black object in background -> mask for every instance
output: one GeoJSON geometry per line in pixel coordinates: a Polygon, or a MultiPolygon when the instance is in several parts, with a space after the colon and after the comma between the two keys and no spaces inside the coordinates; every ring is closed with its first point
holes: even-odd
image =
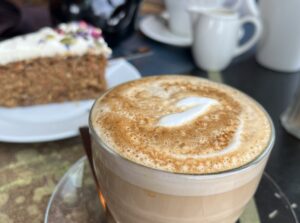
{"type": "Polygon", "coordinates": [[[10,33],[11,33],[14,28],[18,25],[21,19],[21,12],[19,8],[17,6],[6,0],[1,0],[0,3],[0,35],[2,36],[6,36],[10,33]]]}
{"type": "Polygon", "coordinates": [[[63,22],[78,21],[83,20],[95,26],[100,27],[103,31],[104,36],[106,40],[110,46],[114,46],[127,37],[131,35],[134,31],[135,26],[135,22],[141,0],[49,0],[49,7],[52,19],[53,25],[56,25],[63,22]]]}
{"type": "Polygon", "coordinates": [[[4,40],[15,36],[30,33],[36,31],[43,27],[50,25],[50,20],[48,11],[47,7],[41,6],[25,6],[20,4],[16,4],[13,0],[0,0],[0,40],[4,40]]]}

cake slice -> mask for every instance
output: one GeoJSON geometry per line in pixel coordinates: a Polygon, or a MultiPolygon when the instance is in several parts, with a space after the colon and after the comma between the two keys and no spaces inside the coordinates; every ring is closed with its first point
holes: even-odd
{"type": "Polygon", "coordinates": [[[57,29],[48,28],[44,28],[37,32],[26,35],[13,38],[0,43],[0,106],[8,107],[23,106],[59,102],[71,101],[96,98],[102,92],[106,89],[105,71],[107,60],[112,50],[108,47],[101,34],[101,30],[91,26],[83,22],[71,22],[73,23],[59,25],[57,29]]]}

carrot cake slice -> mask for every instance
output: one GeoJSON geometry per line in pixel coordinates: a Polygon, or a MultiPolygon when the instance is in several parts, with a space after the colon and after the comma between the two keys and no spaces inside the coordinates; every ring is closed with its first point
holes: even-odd
{"type": "Polygon", "coordinates": [[[56,29],[48,28],[44,28],[37,32],[21,36],[15,37],[0,43],[0,106],[8,107],[25,106],[49,103],[71,101],[95,98],[106,89],[105,71],[107,60],[111,53],[111,49],[107,45],[103,37],[100,29],[91,26],[83,22],[73,22],[66,24],[61,24],[56,29]]]}

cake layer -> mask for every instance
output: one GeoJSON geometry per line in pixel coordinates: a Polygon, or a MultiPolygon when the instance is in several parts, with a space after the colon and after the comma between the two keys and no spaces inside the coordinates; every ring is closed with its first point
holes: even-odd
{"type": "Polygon", "coordinates": [[[5,66],[0,66],[0,81],[1,85],[0,90],[0,106],[11,107],[20,106],[24,106],[56,102],[60,102],[96,98],[100,93],[106,89],[106,83],[104,75],[106,64],[106,58],[102,55],[87,54],[82,56],[56,57],[39,58],[37,59],[10,63],[5,66]]]}
{"type": "Polygon", "coordinates": [[[10,107],[31,105],[96,98],[100,92],[106,90],[106,81],[104,76],[107,60],[111,53],[111,49],[107,45],[102,36],[101,30],[84,22],[71,22],[71,23],[59,25],[56,29],[48,28],[44,28],[37,32],[13,38],[0,43],[0,106],[10,107]]]}

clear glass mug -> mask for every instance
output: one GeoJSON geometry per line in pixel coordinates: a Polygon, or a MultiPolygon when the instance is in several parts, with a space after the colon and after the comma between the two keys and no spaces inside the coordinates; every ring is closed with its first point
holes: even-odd
{"type": "Polygon", "coordinates": [[[210,223],[232,223],[236,222],[244,210],[247,204],[253,196],[258,186],[269,156],[274,144],[275,138],[275,133],[273,124],[271,119],[269,118],[272,128],[272,134],[268,146],[260,156],[248,164],[236,169],[220,173],[200,175],[172,173],[150,168],[130,161],[122,157],[111,148],[105,144],[97,135],[94,130],[90,114],[90,128],[92,144],[93,163],[96,176],[99,186],[100,199],[105,201],[114,219],[119,223],[197,223],[201,222],[210,223]]]}

